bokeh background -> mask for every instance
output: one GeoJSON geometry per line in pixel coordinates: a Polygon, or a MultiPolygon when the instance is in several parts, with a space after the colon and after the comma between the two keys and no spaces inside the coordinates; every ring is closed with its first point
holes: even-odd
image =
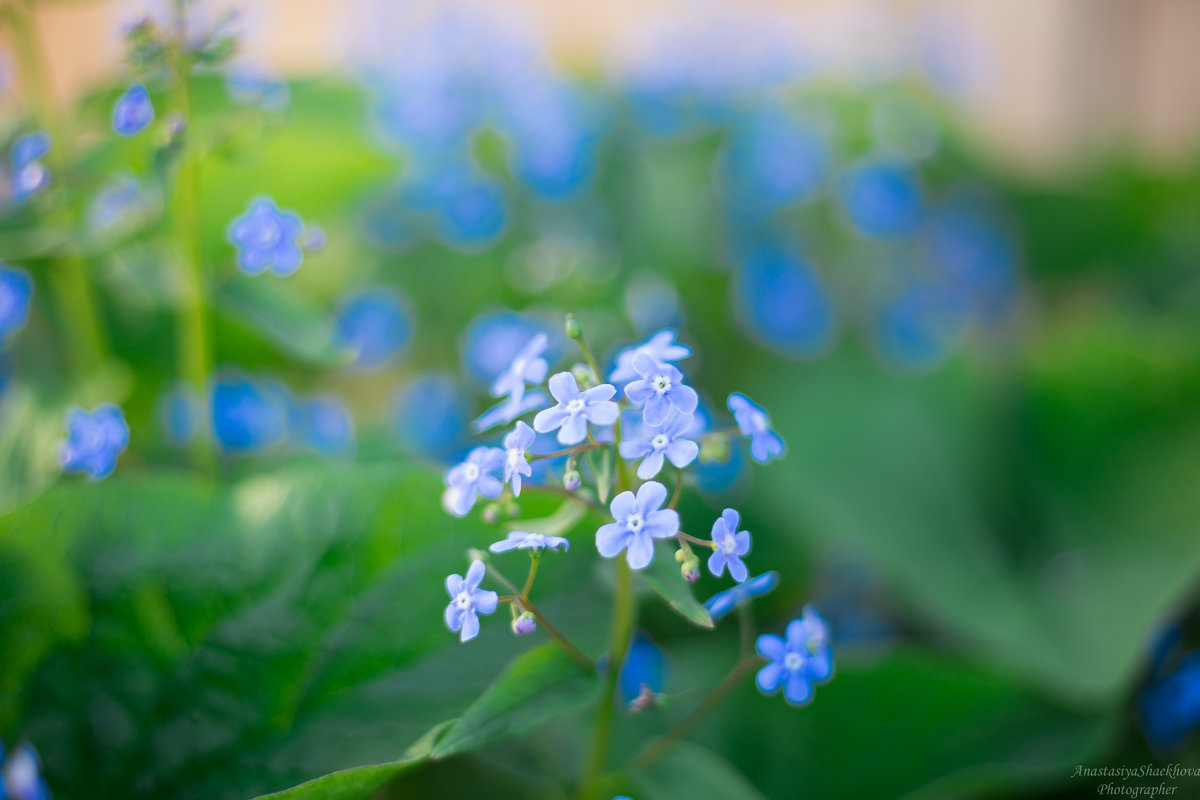
{"type": "MultiPolygon", "coordinates": [[[[726,424],[722,397],[742,390],[767,407],[790,452],[782,463],[759,469],[740,451],[700,467],[681,508],[687,530],[733,505],[755,534],[754,571],[778,569],[783,583],[753,608],[759,630],[774,630],[813,601],[833,626],[838,674],[805,709],[792,709],[745,686],[691,735],[737,777],[731,796],[834,798],[1092,797],[1107,779],[1073,777],[1077,766],[1199,765],[1200,663],[1196,605],[1200,536],[1200,5],[1186,0],[895,2],[254,2],[237,15],[238,51],[229,66],[194,75],[190,137],[200,142],[198,247],[208,283],[215,373],[202,391],[181,385],[173,322],[180,305],[178,231],[160,158],[169,145],[167,87],[147,82],[160,119],[140,138],[116,138],[108,125],[114,101],[131,82],[121,30],[141,5],[90,1],[20,3],[1,39],[0,131],[6,142],[38,126],[55,131],[51,184],[39,201],[0,209],[0,257],[34,276],[31,318],[0,353],[0,738],[35,744],[56,798],[249,798],[342,768],[397,758],[436,722],[458,715],[524,645],[497,619],[466,647],[442,627],[442,575],[462,570],[465,550],[500,538],[479,519],[454,520],[440,508],[441,473],[473,443],[467,424],[489,405],[488,382],[535,330],[546,330],[563,365],[578,358],[560,332],[564,312],[574,312],[603,356],[669,326],[697,352],[687,371],[715,425],[726,424]],[[326,245],[289,278],[240,275],[225,230],[254,197],[266,195],[323,229],[326,245]],[[119,403],[133,433],[114,475],[99,482],[63,475],[57,459],[67,408],[119,403]],[[96,315],[78,313],[82,285],[96,315]]],[[[566,798],[586,746],[586,717],[561,717],[523,738],[404,772],[378,797],[566,798]]],[[[617,758],[683,715],[735,660],[737,627],[699,632],[647,597],[640,621],[647,674],[670,702],[619,720],[617,758]]],[[[539,579],[540,607],[594,654],[604,651],[609,585],[581,522],[572,554],[539,579]]],[[[687,751],[667,773],[641,776],[641,797],[706,797],[694,784],[708,757],[687,751]]],[[[1177,797],[1197,792],[1197,779],[1176,778],[1177,797]]],[[[554,509],[534,495],[525,512],[554,509]]],[[[202,17],[224,25],[224,4],[202,17]]]]}

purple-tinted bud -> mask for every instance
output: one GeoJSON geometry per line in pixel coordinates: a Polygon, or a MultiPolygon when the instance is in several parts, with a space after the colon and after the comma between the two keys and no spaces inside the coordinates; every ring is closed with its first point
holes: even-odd
{"type": "Polygon", "coordinates": [[[641,683],[638,696],[631,702],[629,707],[631,712],[636,713],[658,704],[658,697],[648,684],[641,683]]]}
{"type": "Polygon", "coordinates": [[[185,117],[179,112],[173,111],[168,114],[165,120],[168,133],[171,139],[175,140],[181,137],[186,131],[187,126],[185,117]]]}
{"type": "Polygon", "coordinates": [[[526,611],[513,620],[512,625],[513,633],[517,635],[527,635],[533,633],[536,629],[537,625],[534,617],[530,612],[526,611]]]}
{"type": "Polygon", "coordinates": [[[320,252],[326,247],[327,239],[324,229],[318,225],[307,225],[300,239],[299,244],[304,250],[312,252],[320,252]]]}
{"type": "Polygon", "coordinates": [[[581,487],[582,483],[581,473],[577,470],[569,470],[564,475],[563,482],[564,488],[568,491],[576,491],[581,487]]]}
{"type": "Polygon", "coordinates": [[[487,524],[494,524],[498,522],[500,518],[501,512],[499,505],[496,503],[490,503],[485,506],[482,512],[482,520],[487,524]]]}

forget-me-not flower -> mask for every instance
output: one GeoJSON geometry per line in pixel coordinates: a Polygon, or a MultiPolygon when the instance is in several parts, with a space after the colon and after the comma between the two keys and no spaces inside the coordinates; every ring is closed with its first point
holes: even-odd
{"type": "Polygon", "coordinates": [[[489,550],[494,553],[506,552],[516,549],[522,549],[538,551],[549,549],[567,551],[569,547],[569,541],[563,537],[523,531],[510,531],[506,538],[490,545],[489,550]]]}
{"type": "Polygon", "coordinates": [[[321,454],[330,455],[341,454],[353,451],[355,444],[355,432],[354,423],[349,411],[339,398],[332,395],[326,395],[306,398],[299,402],[296,409],[298,418],[300,437],[304,444],[321,454]]]}
{"type": "Polygon", "coordinates": [[[134,84],[119,97],[114,106],[111,121],[113,130],[120,136],[131,137],[141,132],[153,122],[155,113],[149,94],[142,84],[134,84]]]}
{"type": "Polygon", "coordinates": [[[174,446],[181,446],[190,442],[200,429],[203,415],[203,404],[195,391],[184,381],[180,381],[162,395],[158,402],[158,415],[169,443],[174,446]]]}
{"type": "Polygon", "coordinates": [[[679,514],[673,509],[661,509],[668,496],[664,485],[656,481],[649,481],[639,488],[636,495],[631,491],[620,492],[611,502],[610,509],[615,521],[602,526],[597,530],[596,537],[597,548],[602,557],[612,558],[625,549],[628,564],[632,569],[639,570],[649,565],[654,558],[654,539],[666,539],[676,535],[680,527],[679,514]]]}
{"type": "Polygon", "coordinates": [[[412,341],[413,325],[404,300],[388,287],[377,286],[350,293],[342,299],[334,320],[335,336],[339,347],[353,354],[355,365],[365,369],[379,368],[401,352],[412,341]]]}
{"type": "Polygon", "coordinates": [[[920,184],[912,167],[902,162],[894,161],[869,161],[853,166],[844,178],[840,198],[848,218],[856,230],[866,236],[880,238],[903,236],[913,233],[920,227],[924,214],[924,203],[920,184]]]}
{"type": "Polygon", "coordinates": [[[21,269],[7,266],[0,261],[0,342],[10,335],[20,330],[28,319],[33,291],[33,282],[28,273],[21,269]]]}
{"type": "Polygon", "coordinates": [[[500,480],[492,473],[502,468],[505,461],[505,451],[498,448],[482,446],[472,449],[466,460],[452,468],[446,475],[447,493],[443,496],[446,507],[456,516],[465,516],[475,504],[478,494],[490,499],[499,497],[503,486],[500,480]]]}
{"type": "Polygon", "coordinates": [[[61,446],[60,463],[65,470],[73,472],[85,472],[93,480],[103,479],[113,471],[118,457],[128,446],[130,432],[121,409],[111,404],[103,404],[88,412],[80,408],[72,408],[67,415],[68,440],[61,446]]]}
{"type": "Polygon", "coordinates": [[[41,160],[51,147],[51,138],[46,131],[37,131],[21,137],[14,143],[10,154],[12,193],[13,199],[19,202],[39,191],[49,182],[49,172],[41,160]]]}
{"type": "Polygon", "coordinates": [[[716,593],[704,602],[704,606],[714,620],[721,618],[745,601],[767,594],[778,585],[779,573],[773,571],[769,571],[738,584],[729,589],[716,593]]]}
{"type": "Polygon", "coordinates": [[[469,419],[469,412],[462,388],[456,380],[444,374],[430,373],[417,376],[399,391],[392,416],[394,431],[404,452],[446,457],[455,453],[469,419]]]}
{"type": "Polygon", "coordinates": [[[680,469],[689,465],[699,454],[699,445],[686,437],[693,424],[693,416],[675,412],[660,426],[642,426],[641,438],[633,438],[620,442],[619,449],[621,457],[627,459],[644,458],[637,470],[637,476],[643,480],[651,479],[661,470],[665,458],[680,469]]]}
{"type": "Polygon", "coordinates": [[[615,384],[622,384],[638,378],[639,374],[633,365],[633,358],[642,353],[651,356],[656,362],[665,363],[676,361],[691,355],[691,350],[686,346],[674,342],[675,332],[669,328],[656,333],[644,343],[621,351],[617,356],[617,363],[609,379],[615,384]]]}
{"type": "Polygon", "coordinates": [[[558,429],[558,442],[564,445],[575,445],[587,438],[587,424],[612,425],[619,416],[619,405],[610,399],[616,394],[615,386],[604,384],[581,391],[573,374],[569,372],[560,372],[550,378],[549,389],[558,404],[535,415],[533,427],[539,434],[558,429]]]}
{"type": "Polygon", "coordinates": [[[468,569],[465,577],[453,573],[446,578],[445,586],[451,599],[444,612],[444,619],[447,626],[453,633],[461,631],[460,641],[465,642],[477,636],[480,626],[477,614],[491,614],[496,610],[498,603],[498,595],[494,591],[478,589],[486,571],[483,561],[474,560],[468,569]]]}
{"type": "Polygon", "coordinates": [[[638,406],[643,406],[644,423],[652,427],[662,425],[666,420],[672,408],[684,415],[692,415],[698,404],[698,396],[694,389],[684,384],[682,373],[672,365],[658,361],[649,354],[639,353],[633,359],[633,367],[641,377],[625,386],[625,394],[631,402],[638,406]]]}
{"type": "Polygon", "coordinates": [[[519,406],[525,392],[525,384],[540,384],[545,380],[549,366],[543,355],[548,342],[548,336],[543,332],[539,332],[515,355],[512,361],[496,378],[491,387],[491,394],[496,397],[508,397],[513,406],[519,406]]]}
{"type": "Polygon", "coordinates": [[[282,441],[286,435],[291,399],[285,387],[280,384],[253,379],[236,372],[231,372],[220,375],[212,385],[210,403],[210,422],[213,435],[223,450],[229,453],[247,453],[266,448],[282,441]]]}
{"type": "Polygon", "coordinates": [[[227,232],[227,238],[238,250],[237,262],[240,269],[250,275],[258,275],[267,269],[281,276],[291,275],[301,264],[303,253],[298,241],[304,230],[302,219],[294,212],[280,210],[272,198],[259,197],[252,200],[246,212],[231,222],[227,232]]]}
{"type": "Polygon", "coordinates": [[[728,405],[742,434],[750,438],[750,449],[752,458],[759,463],[767,463],[773,458],[781,457],[784,451],[783,441],[770,427],[769,417],[763,408],[756,404],[743,394],[735,393],[729,396],[728,405]]]}
{"type": "Polygon", "coordinates": [[[708,560],[708,567],[714,576],[721,577],[727,565],[732,578],[740,583],[747,579],[748,571],[741,557],[749,552],[752,540],[748,531],[738,531],[740,516],[736,510],[727,508],[713,524],[710,534],[715,548],[708,560]]]}
{"type": "Polygon", "coordinates": [[[527,452],[532,446],[536,437],[535,431],[523,421],[518,421],[514,430],[507,435],[504,440],[505,453],[504,476],[504,482],[511,484],[514,496],[520,496],[522,476],[529,477],[532,473],[532,468],[527,459],[527,452]]]}
{"type": "Polygon", "coordinates": [[[21,743],[10,757],[6,757],[2,744],[0,744],[0,760],[3,764],[0,773],[0,796],[14,800],[48,800],[51,796],[50,790],[41,772],[41,760],[34,748],[26,743],[21,743]]]}
{"type": "Polygon", "coordinates": [[[803,705],[812,698],[813,684],[827,681],[833,675],[833,656],[829,646],[827,629],[815,609],[807,607],[803,618],[791,621],[786,630],[786,639],[771,634],[759,635],[756,644],[757,652],[770,662],[759,670],[756,679],[757,686],[765,693],[773,693],[782,686],[785,699],[791,705],[803,705]]]}

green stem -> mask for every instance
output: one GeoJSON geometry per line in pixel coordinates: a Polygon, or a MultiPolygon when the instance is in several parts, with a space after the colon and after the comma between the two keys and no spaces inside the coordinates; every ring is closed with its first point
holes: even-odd
{"type": "Polygon", "coordinates": [[[647,764],[662,754],[671,743],[701,719],[740,682],[744,675],[761,663],[762,659],[756,655],[740,661],[722,681],[702,702],[678,723],[636,757],[634,761],[639,764],[647,764]]]}
{"type": "Polygon", "coordinates": [[[675,509],[676,508],[681,495],[683,483],[683,472],[681,468],[676,467],[676,471],[677,479],[673,493],[667,508],[675,509]]]}
{"type": "Polygon", "coordinates": [[[682,531],[681,531],[676,534],[681,541],[685,541],[711,548],[713,544],[712,540],[708,540],[692,536],[682,531]]]}
{"type": "Polygon", "coordinates": [[[540,551],[535,550],[531,552],[531,564],[527,579],[520,595],[521,602],[526,602],[535,579],[541,559],[541,555],[540,551]]]}
{"type": "Polygon", "coordinates": [[[596,668],[595,664],[581,651],[553,626],[549,623],[541,612],[529,601],[513,595],[500,597],[498,602],[508,602],[521,609],[530,612],[542,627],[571,657],[588,670],[594,672],[596,668]]]}
{"type": "Polygon", "coordinates": [[[583,452],[608,446],[594,441],[589,443],[559,450],[548,453],[531,455],[528,459],[530,462],[540,460],[559,457],[567,455],[578,454],[583,452]]]}
{"type": "Polygon", "coordinates": [[[628,651],[636,614],[632,588],[632,572],[624,558],[618,558],[615,562],[616,575],[611,644],[604,685],[593,731],[593,738],[585,773],[585,786],[603,770],[607,754],[618,680],[628,651]]]}

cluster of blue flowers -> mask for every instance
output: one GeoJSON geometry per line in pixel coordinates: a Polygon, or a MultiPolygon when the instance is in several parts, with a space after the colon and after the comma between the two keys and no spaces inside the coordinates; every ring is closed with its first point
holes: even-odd
{"type": "MultiPolygon", "coordinates": [[[[503,400],[481,420],[489,424],[516,423],[502,437],[503,447],[478,445],[446,473],[443,505],[452,515],[465,516],[483,499],[489,501],[483,516],[489,523],[516,512],[515,499],[532,486],[566,493],[603,510],[583,484],[580,460],[603,448],[616,456],[613,460],[586,459],[600,499],[604,501],[602,485],[616,485],[618,490],[606,506],[612,520],[599,526],[594,535],[596,551],[604,559],[623,557],[631,571],[645,570],[654,562],[657,542],[675,542],[682,578],[692,583],[700,578],[700,560],[691,545],[710,549],[706,564],[713,577],[731,576],[736,586],[713,596],[705,606],[714,619],[777,585],[778,575],[772,571],[752,578],[746,560],[753,541],[737,510],[727,507],[712,524],[708,540],[685,533],[676,505],[685,480],[684,469],[696,461],[702,449],[740,435],[748,441],[751,458],[762,464],[783,456],[784,445],[764,409],[742,394],[731,394],[727,403],[736,425],[716,431],[695,424],[700,398],[676,363],[692,354],[689,348],[675,341],[674,331],[664,330],[617,354],[607,382],[602,382],[576,320],[567,318],[567,337],[577,340],[588,362],[555,373],[546,355],[548,335],[535,331],[525,343],[507,348],[513,359],[497,367],[490,390],[503,400]],[[535,467],[551,459],[565,459],[557,487],[549,470],[536,477],[535,467]],[[550,453],[534,451],[537,434],[552,435],[564,449],[550,453]],[[657,477],[668,461],[675,467],[674,494],[657,477]],[[636,481],[626,475],[626,462],[637,462],[636,481]],[[533,413],[532,425],[519,417],[533,413]]],[[[489,570],[482,553],[472,562],[465,576],[450,575],[445,583],[450,600],[445,612],[446,625],[465,642],[479,634],[478,616],[493,613],[502,602],[511,605],[514,631],[525,635],[537,627],[528,596],[539,559],[546,550],[567,550],[570,542],[561,536],[515,530],[488,548],[494,554],[525,549],[533,559],[530,579],[523,593],[504,597],[480,588],[489,570]]],[[[812,684],[829,679],[833,669],[827,629],[815,611],[810,608],[788,627],[787,640],[769,635],[759,638],[759,654],[770,662],[760,673],[758,684],[765,693],[783,688],[786,700],[798,705],[810,698],[812,684]]]]}

